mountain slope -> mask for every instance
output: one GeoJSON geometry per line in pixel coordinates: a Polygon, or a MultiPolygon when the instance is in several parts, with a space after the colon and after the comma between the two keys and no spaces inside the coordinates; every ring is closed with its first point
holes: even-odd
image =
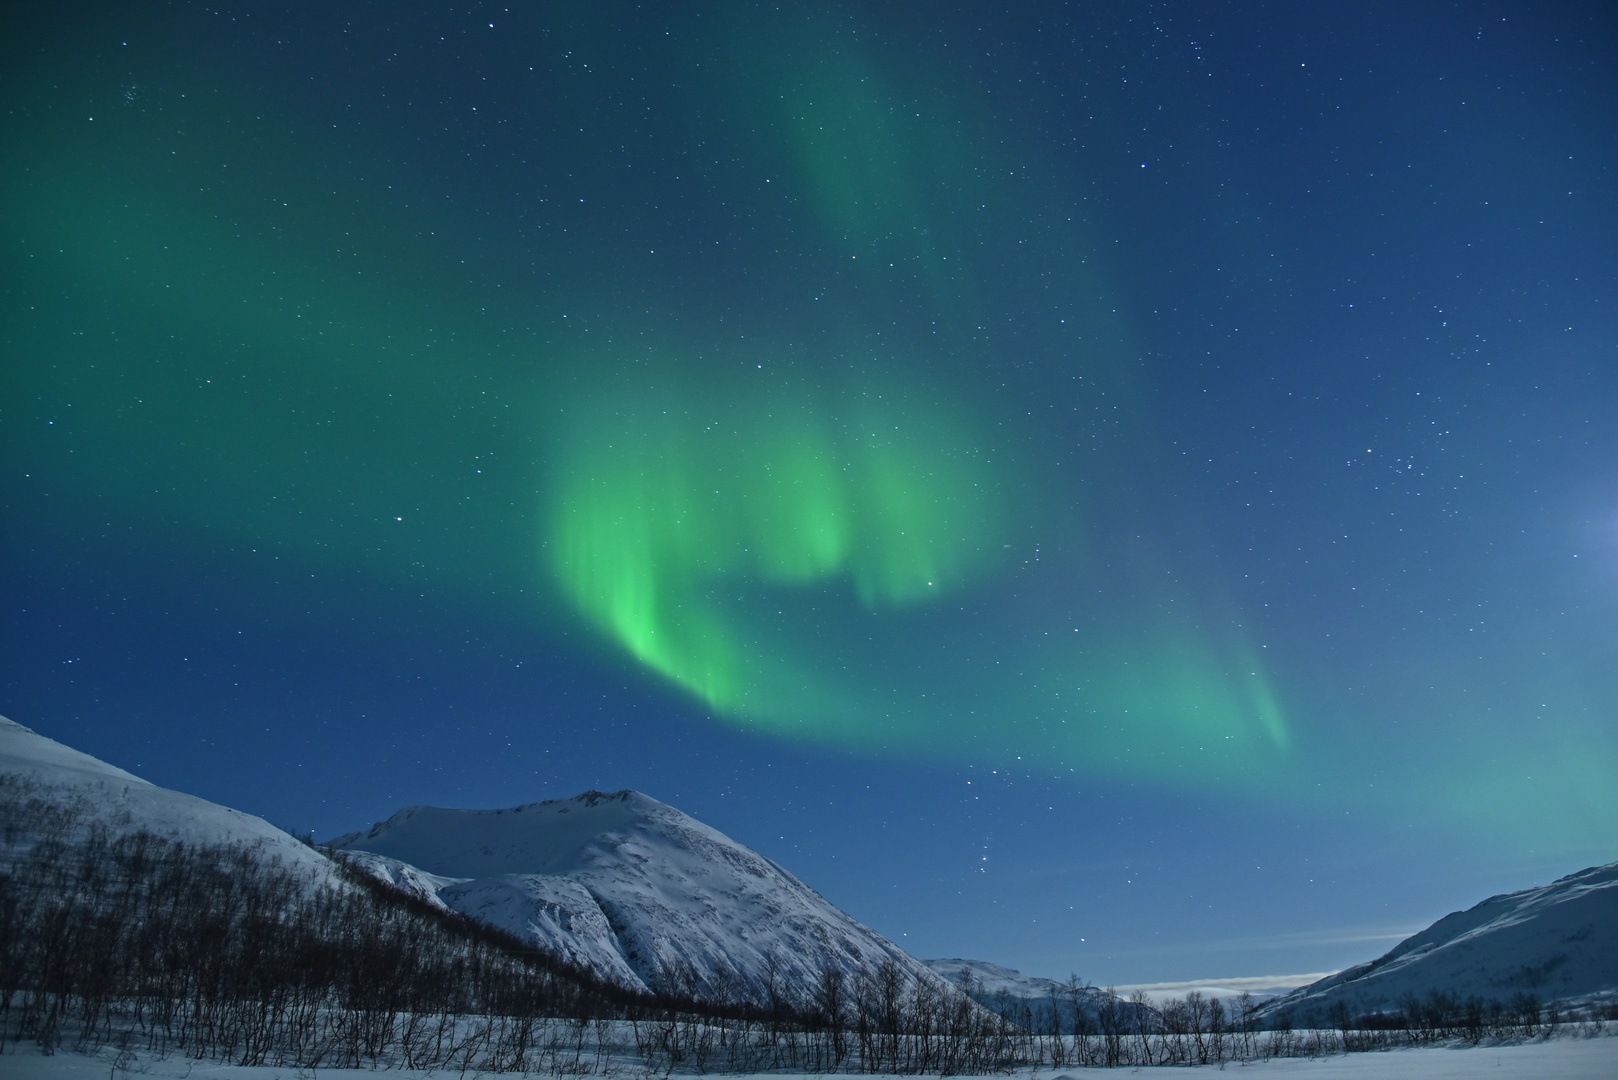
{"type": "Polygon", "coordinates": [[[0,771],[8,817],[27,817],[28,822],[17,822],[17,836],[0,849],[0,859],[12,857],[6,848],[32,843],[31,835],[41,829],[63,829],[78,833],[98,824],[114,835],[141,830],[189,844],[247,844],[260,850],[264,857],[278,859],[290,870],[307,872],[316,881],[334,880],[335,870],[325,856],[260,818],[156,785],[100,760],[56,742],[0,716],[0,771]]]}
{"type": "Polygon", "coordinates": [[[452,881],[436,890],[442,903],[536,940],[635,987],[674,988],[681,983],[706,995],[744,994],[757,1001],[767,998],[771,979],[803,992],[829,967],[851,976],[892,960],[908,979],[933,979],[927,969],[885,938],[854,920],[780,866],[672,807],[637,792],[619,790],[490,811],[410,807],[368,830],[337,837],[332,847],[386,857],[452,881]]]}
{"type": "Polygon", "coordinates": [[[1341,1001],[1354,1014],[1397,1009],[1408,994],[1424,996],[1430,991],[1504,1002],[1522,992],[1543,1000],[1575,1000],[1618,991],[1618,862],[1581,871],[1542,886],[1492,897],[1466,910],[1448,915],[1372,962],[1353,967],[1279,998],[1265,1007],[1265,1015],[1318,1016],[1341,1001]]]}

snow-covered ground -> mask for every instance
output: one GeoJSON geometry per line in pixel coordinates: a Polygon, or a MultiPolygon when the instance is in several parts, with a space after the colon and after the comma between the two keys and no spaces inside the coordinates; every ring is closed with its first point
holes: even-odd
{"type": "Polygon", "coordinates": [[[685,966],[703,992],[742,991],[761,1001],[773,969],[778,987],[813,988],[825,967],[851,978],[891,959],[909,979],[931,979],[929,970],[887,939],[847,915],[781,866],[674,808],[635,791],[597,792],[500,810],[466,810],[411,806],[365,831],[337,837],[330,845],[351,852],[367,869],[444,905],[548,946],[630,987],[662,987],[667,970],[685,966]]]}
{"type": "MultiPolygon", "coordinates": [[[[1205,1072],[1230,1071],[1250,1080],[1472,1080],[1609,1080],[1618,1075],[1618,1038],[1564,1036],[1548,1041],[1496,1046],[1408,1048],[1314,1059],[1286,1059],[1196,1068],[1176,1067],[1018,1071],[1015,1080],[1060,1080],[1064,1077],[1148,1076],[1179,1080],[1205,1072]]],[[[62,1052],[47,1058],[27,1044],[0,1056],[0,1077],[4,1080],[313,1080],[359,1080],[360,1071],[341,1069],[300,1070],[281,1067],[242,1067],[176,1058],[157,1060],[134,1058],[119,1063],[111,1051],[92,1056],[62,1052]]],[[[444,1071],[389,1070],[380,1075],[416,1080],[456,1075],[444,1071]]],[[[826,1074],[766,1074],[770,1080],[826,1080],[826,1074]]],[[[624,1063],[614,1073],[627,1079],[644,1077],[644,1070],[624,1063]]],[[[379,1075],[368,1069],[363,1075],[379,1075]]]]}

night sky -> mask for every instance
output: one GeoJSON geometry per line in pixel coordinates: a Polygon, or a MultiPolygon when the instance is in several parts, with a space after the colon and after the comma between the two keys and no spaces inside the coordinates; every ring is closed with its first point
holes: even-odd
{"type": "Polygon", "coordinates": [[[118,4],[6,12],[0,55],[0,713],[145,777],[325,838],[416,804],[491,807],[629,786],[672,804],[773,858],[916,956],[966,956],[1114,985],[1323,972],[1368,958],[1449,910],[1618,857],[1618,22],[1604,3],[1233,3],[291,5],[118,4]]]}

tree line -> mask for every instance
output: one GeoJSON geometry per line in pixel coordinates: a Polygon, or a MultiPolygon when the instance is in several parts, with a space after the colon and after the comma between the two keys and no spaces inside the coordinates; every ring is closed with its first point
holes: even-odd
{"type": "Polygon", "coordinates": [[[1501,1001],[1432,990],[1424,995],[1407,994],[1396,1009],[1357,1014],[1340,1000],[1324,1010],[1269,1011],[1248,992],[1228,1000],[1194,991],[1154,1002],[1139,990],[1125,998],[1110,988],[1101,991],[1073,977],[1041,998],[1020,998],[1003,990],[987,996],[964,981],[962,985],[998,1015],[1021,1026],[1026,1035],[1019,1059],[1024,1064],[1055,1067],[1131,1067],[1161,1065],[1208,1065],[1286,1057],[1316,1057],[1438,1042],[1516,1041],[1551,1037],[1569,1029],[1591,1036],[1605,1032],[1605,1022],[1618,1019],[1618,1001],[1594,1002],[1575,1008],[1523,992],[1501,1001]]]}

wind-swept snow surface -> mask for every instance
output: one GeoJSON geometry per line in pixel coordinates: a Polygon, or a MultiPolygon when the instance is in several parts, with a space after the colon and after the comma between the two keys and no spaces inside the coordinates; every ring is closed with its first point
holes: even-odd
{"type": "Polygon", "coordinates": [[[1403,942],[1377,960],[1352,967],[1275,1000],[1264,1009],[1266,1015],[1324,1016],[1327,1009],[1342,1001],[1353,1014],[1396,1010],[1407,995],[1426,996],[1429,992],[1507,1002],[1518,994],[1532,994],[1542,1001],[1584,999],[1618,991],[1618,863],[1584,869],[1543,886],[1489,898],[1465,911],[1452,913],[1403,942]]]}
{"type": "MultiPolygon", "coordinates": [[[[1284,1058],[1246,1063],[1237,1068],[1169,1066],[1122,1069],[1017,1070],[1004,1075],[1010,1080],[1072,1080],[1121,1076],[1182,1080],[1230,1076],[1235,1071],[1246,1080],[1478,1080],[1609,1080],[1618,1073],[1618,1037],[1565,1038],[1501,1046],[1411,1048],[1310,1059],[1284,1058]]],[[[296,1074],[284,1068],[202,1063],[180,1056],[163,1059],[133,1057],[120,1069],[112,1048],[93,1056],[63,1051],[46,1058],[28,1043],[0,1055],[0,1080],[129,1080],[136,1077],[158,1080],[281,1080],[296,1074]]],[[[321,1078],[386,1077],[401,1080],[432,1080],[446,1076],[445,1070],[391,1069],[383,1073],[324,1067],[317,1071],[321,1078]]],[[[759,1080],[821,1080],[843,1074],[755,1073],[759,1080]]],[[[742,1079],[744,1075],[709,1073],[742,1079]]]]}
{"type": "MultiPolygon", "coordinates": [[[[326,857],[260,818],[175,791],[158,787],[132,774],[45,737],[24,726],[0,716],[0,774],[9,789],[7,798],[22,808],[32,801],[39,826],[80,830],[100,824],[114,835],[141,830],[188,844],[247,845],[259,849],[266,859],[277,858],[288,870],[309,872],[316,881],[330,880],[335,870],[326,857]]],[[[18,839],[26,846],[31,839],[25,834],[18,839]]]]}
{"type": "Polygon", "coordinates": [[[344,835],[330,842],[336,848],[386,857],[452,881],[437,889],[438,898],[451,908],[520,933],[634,987],[681,989],[682,980],[706,995],[732,993],[763,1001],[772,981],[801,993],[830,968],[851,976],[892,960],[908,979],[932,979],[928,970],[889,941],[841,911],[779,865],[673,808],[637,792],[619,790],[490,811],[410,807],[366,831],[344,835]]]}

